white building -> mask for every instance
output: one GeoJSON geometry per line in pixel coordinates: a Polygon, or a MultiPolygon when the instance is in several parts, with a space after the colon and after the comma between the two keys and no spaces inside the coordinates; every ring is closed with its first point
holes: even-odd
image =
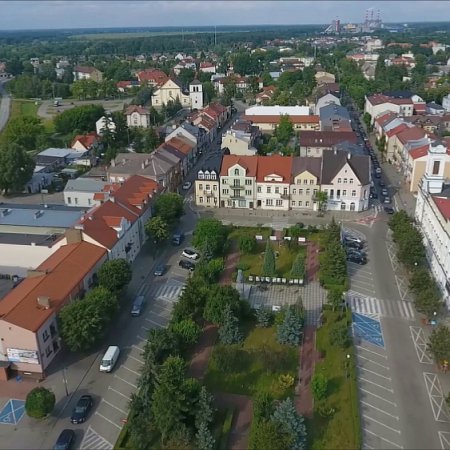
{"type": "Polygon", "coordinates": [[[446,94],[448,95],[444,97],[442,103],[442,105],[446,112],[450,112],[450,94],[446,94]]]}
{"type": "Polygon", "coordinates": [[[150,113],[149,109],[141,106],[135,105],[131,105],[126,109],[127,127],[133,127],[148,128],[151,126],[150,117],[150,113]]]}
{"type": "Polygon", "coordinates": [[[340,99],[336,96],[330,93],[327,93],[318,99],[315,106],[315,114],[319,114],[321,108],[330,104],[335,104],[341,106],[341,104],[340,99]]]}
{"type": "Polygon", "coordinates": [[[103,135],[103,131],[107,128],[114,134],[116,130],[116,126],[112,119],[107,120],[105,116],[102,116],[101,118],[96,121],[96,131],[99,136],[103,135]]]}
{"type": "Polygon", "coordinates": [[[73,180],[69,180],[66,185],[64,191],[64,202],[66,206],[77,207],[92,207],[101,204],[102,194],[106,185],[110,183],[104,181],[100,181],[82,177],[73,180]]]}
{"type": "Polygon", "coordinates": [[[310,115],[311,113],[309,106],[277,106],[254,106],[247,108],[245,112],[245,116],[276,116],[287,115],[291,116],[310,115]]]}
{"type": "Polygon", "coordinates": [[[197,80],[195,80],[190,84],[188,93],[184,91],[181,85],[178,81],[169,78],[169,79],[160,85],[158,87],[152,96],[152,104],[156,107],[161,107],[170,101],[172,102],[179,101],[183,107],[197,109],[203,109],[203,95],[201,83],[197,80]]]}
{"type": "Polygon", "coordinates": [[[427,161],[426,171],[421,184],[418,194],[415,213],[415,219],[423,235],[427,258],[433,275],[436,280],[444,298],[447,310],[450,310],[450,185],[444,183],[445,178],[444,174],[445,166],[444,160],[446,152],[446,147],[442,145],[430,146],[429,157],[427,161]]]}

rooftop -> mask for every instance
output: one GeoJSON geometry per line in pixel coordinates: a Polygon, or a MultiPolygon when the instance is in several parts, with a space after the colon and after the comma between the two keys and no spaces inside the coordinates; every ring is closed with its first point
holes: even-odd
{"type": "Polygon", "coordinates": [[[245,116],[268,116],[293,115],[293,116],[310,115],[310,108],[307,106],[253,106],[245,110],[245,116]]]}
{"type": "Polygon", "coordinates": [[[58,240],[63,234],[32,234],[10,233],[0,233],[0,244],[21,245],[31,245],[51,247],[57,239],[58,240]]]}
{"type": "Polygon", "coordinates": [[[64,190],[66,192],[101,192],[106,185],[110,183],[107,182],[88,178],[80,178],[68,180],[64,190]]]}
{"type": "MultiPolygon", "coordinates": [[[[259,123],[271,123],[278,124],[282,115],[249,115],[241,117],[245,120],[248,120],[256,124],[259,123]]],[[[289,115],[289,119],[291,123],[295,124],[308,123],[314,123],[319,124],[319,116],[315,115],[289,115]]]]}

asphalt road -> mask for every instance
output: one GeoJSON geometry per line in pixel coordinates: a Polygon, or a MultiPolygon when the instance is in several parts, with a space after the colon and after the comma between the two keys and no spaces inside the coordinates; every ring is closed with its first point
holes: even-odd
{"type": "Polygon", "coordinates": [[[0,132],[2,131],[8,121],[10,112],[11,99],[5,88],[5,81],[0,81],[0,98],[1,96],[0,103],[0,132]]]}

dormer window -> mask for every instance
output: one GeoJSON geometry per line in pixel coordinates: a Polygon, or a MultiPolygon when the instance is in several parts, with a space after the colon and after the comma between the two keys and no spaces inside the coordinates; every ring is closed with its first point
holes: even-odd
{"type": "Polygon", "coordinates": [[[239,175],[239,169],[236,168],[234,171],[234,175],[239,175]]]}

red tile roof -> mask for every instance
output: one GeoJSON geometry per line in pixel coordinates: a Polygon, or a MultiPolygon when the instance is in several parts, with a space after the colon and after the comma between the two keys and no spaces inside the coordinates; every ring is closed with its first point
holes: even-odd
{"type": "MultiPolygon", "coordinates": [[[[271,123],[278,124],[282,115],[251,115],[249,116],[242,116],[243,120],[248,120],[255,124],[262,123],[271,123]]],[[[289,115],[289,118],[292,124],[299,124],[306,123],[319,124],[319,116],[315,115],[289,115]]]]}
{"type": "Polygon", "coordinates": [[[99,137],[96,132],[92,132],[84,135],[76,135],[72,142],[72,147],[78,142],[82,144],[86,150],[90,149],[91,147],[99,141],[99,137]]]}
{"type": "Polygon", "coordinates": [[[408,129],[408,125],[404,124],[406,123],[401,123],[401,124],[387,131],[386,134],[389,137],[396,135],[405,130],[408,129]]]}
{"type": "Polygon", "coordinates": [[[126,115],[130,115],[135,112],[136,112],[141,115],[147,115],[150,113],[148,108],[136,105],[132,105],[128,106],[125,113],[126,115]]]}
{"type": "Polygon", "coordinates": [[[158,85],[164,84],[168,79],[169,77],[162,71],[158,69],[146,69],[137,73],[138,80],[142,83],[143,82],[149,82],[158,85]]]}
{"type": "Polygon", "coordinates": [[[256,177],[257,171],[257,157],[253,156],[226,155],[224,155],[222,162],[220,173],[220,176],[228,176],[228,172],[229,168],[237,164],[246,169],[246,177],[256,177]]]}
{"type": "Polygon", "coordinates": [[[257,160],[257,182],[265,182],[264,178],[269,175],[273,174],[278,175],[282,177],[282,181],[279,183],[290,183],[292,171],[293,158],[288,156],[274,155],[269,156],[256,156],[257,160]]]}
{"type": "Polygon", "coordinates": [[[422,138],[426,135],[425,131],[421,128],[414,126],[404,130],[399,133],[398,132],[397,138],[404,144],[409,141],[417,140],[422,138]]]}
{"type": "Polygon", "coordinates": [[[391,120],[396,117],[397,117],[396,113],[391,112],[387,112],[379,116],[375,119],[375,121],[378,125],[382,127],[383,126],[391,120]]]}
{"type": "Polygon", "coordinates": [[[375,94],[367,98],[368,100],[373,106],[378,105],[385,103],[390,103],[398,105],[405,104],[413,104],[412,100],[409,98],[396,98],[387,96],[383,94],[375,94]]]}
{"type": "Polygon", "coordinates": [[[208,62],[201,62],[200,65],[200,69],[205,68],[211,68],[216,66],[212,63],[208,62]]]}
{"type": "Polygon", "coordinates": [[[125,206],[136,214],[141,215],[150,205],[150,201],[161,191],[161,187],[153,180],[138,175],[134,175],[130,177],[112,193],[112,195],[116,203],[125,206]]]}
{"type": "Polygon", "coordinates": [[[432,195],[432,198],[443,217],[448,221],[450,220],[450,199],[445,197],[439,197],[435,195],[432,195]]]}
{"type": "Polygon", "coordinates": [[[422,157],[427,155],[428,153],[429,148],[429,144],[427,144],[420,147],[415,148],[409,151],[409,156],[410,154],[411,158],[415,160],[422,157]]]}
{"type": "Polygon", "coordinates": [[[190,154],[195,146],[195,143],[192,142],[188,139],[183,136],[175,136],[161,145],[161,147],[170,146],[174,148],[185,155],[186,156],[190,154]]]}
{"type": "Polygon", "coordinates": [[[81,242],[62,246],[56,251],[37,268],[35,272],[42,272],[42,274],[26,278],[0,302],[0,315],[1,319],[25,329],[35,332],[50,318],[52,314],[59,311],[70,298],[78,295],[83,288],[81,284],[89,273],[106,255],[106,250],[98,246],[85,242],[81,242]],[[50,308],[46,309],[39,305],[37,301],[38,297],[48,297],[50,302],[50,308]]]}

